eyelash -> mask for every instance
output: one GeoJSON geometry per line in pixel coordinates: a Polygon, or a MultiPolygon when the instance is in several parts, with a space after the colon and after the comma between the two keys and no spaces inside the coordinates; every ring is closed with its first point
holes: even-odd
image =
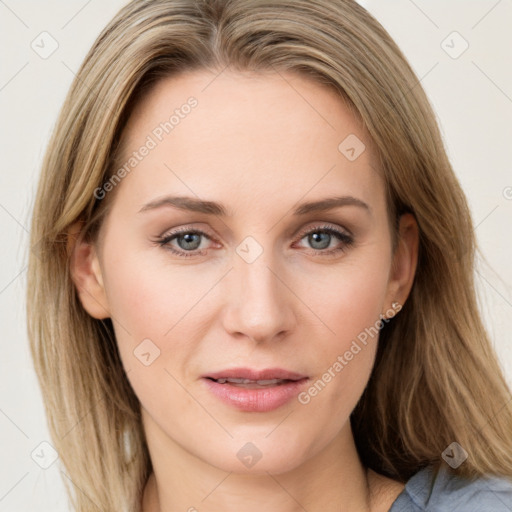
{"type": "MultiPolygon", "coordinates": [[[[305,237],[314,233],[323,233],[333,235],[342,243],[343,246],[327,250],[325,249],[312,249],[314,252],[323,256],[330,256],[339,252],[343,252],[354,244],[354,239],[346,233],[327,225],[314,227],[301,233],[298,239],[299,242],[305,237]]],[[[212,239],[205,232],[185,227],[159,237],[156,241],[157,244],[174,254],[181,257],[185,257],[200,256],[204,255],[206,251],[180,251],[173,248],[169,243],[182,234],[190,234],[201,235],[212,241],[212,239]]]]}

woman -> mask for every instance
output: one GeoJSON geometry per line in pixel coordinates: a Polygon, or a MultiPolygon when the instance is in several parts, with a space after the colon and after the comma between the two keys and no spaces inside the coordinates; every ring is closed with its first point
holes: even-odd
{"type": "Polygon", "coordinates": [[[77,511],[352,510],[378,511],[475,509],[509,510],[512,502],[512,456],[510,394],[478,311],[473,280],[475,240],[467,202],[445,153],[432,110],[412,70],[388,34],[362,7],[352,1],[136,0],[122,9],[93,45],[69,93],[47,151],[34,211],[28,293],[29,335],[54,443],[67,472],[70,496],[77,511]]]}

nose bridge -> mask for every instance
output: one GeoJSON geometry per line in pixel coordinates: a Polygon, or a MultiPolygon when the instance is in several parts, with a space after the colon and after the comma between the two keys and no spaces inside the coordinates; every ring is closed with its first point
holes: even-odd
{"type": "Polygon", "coordinates": [[[269,340],[281,333],[289,330],[293,327],[294,317],[291,301],[291,294],[282,281],[284,277],[279,276],[279,265],[274,261],[272,249],[260,249],[250,240],[240,244],[235,255],[233,269],[229,276],[232,292],[228,294],[229,298],[228,309],[225,320],[227,330],[233,334],[240,333],[257,341],[269,340]]]}

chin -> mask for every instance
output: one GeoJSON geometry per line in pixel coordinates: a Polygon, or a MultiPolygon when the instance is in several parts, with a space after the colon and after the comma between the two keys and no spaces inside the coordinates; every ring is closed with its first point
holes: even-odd
{"type": "Polygon", "coordinates": [[[238,474],[255,475],[280,474],[293,470],[305,462],[313,455],[311,447],[313,443],[299,436],[279,435],[274,432],[269,435],[270,429],[257,433],[252,428],[250,433],[246,432],[236,436],[223,446],[218,445],[210,446],[214,452],[209,450],[205,458],[208,463],[224,471],[238,474]]]}

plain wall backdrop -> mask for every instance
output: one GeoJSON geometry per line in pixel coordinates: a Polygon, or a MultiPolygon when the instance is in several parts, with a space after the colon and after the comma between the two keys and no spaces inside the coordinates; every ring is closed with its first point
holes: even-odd
{"type": "MultiPolygon", "coordinates": [[[[41,467],[52,461],[50,441],[41,396],[29,354],[25,323],[25,294],[30,218],[42,157],[58,112],[74,76],[88,50],[105,25],[125,2],[120,0],[45,0],[0,0],[0,105],[1,119],[0,226],[2,237],[0,248],[0,327],[1,333],[0,386],[0,512],[60,512],[69,510],[62,480],[65,476],[58,461],[45,470],[41,467]]],[[[393,36],[411,63],[437,114],[452,164],[468,198],[478,240],[489,266],[480,261],[476,276],[482,311],[508,382],[512,386],[512,349],[509,320],[512,316],[512,251],[510,223],[512,219],[512,74],[509,54],[512,47],[512,0],[360,0],[393,36]]]]}

